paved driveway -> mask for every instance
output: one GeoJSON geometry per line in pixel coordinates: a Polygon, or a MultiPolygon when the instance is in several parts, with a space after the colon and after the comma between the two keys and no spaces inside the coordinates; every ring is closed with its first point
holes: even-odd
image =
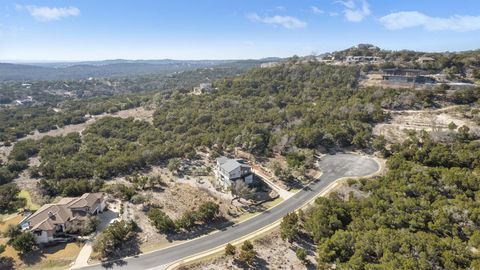
{"type": "MultiPolygon", "coordinates": [[[[180,259],[200,253],[217,247],[233,241],[246,235],[261,229],[271,224],[280,219],[286,214],[299,208],[323,191],[331,183],[340,178],[348,176],[364,176],[369,175],[379,170],[379,166],[377,162],[370,158],[362,156],[350,154],[325,155],[319,163],[323,173],[319,180],[303,189],[287,200],[271,209],[260,214],[244,222],[231,226],[220,231],[179,245],[130,258],[108,265],[109,268],[138,269],[161,269],[180,259]]],[[[98,265],[86,267],[85,269],[102,269],[106,266],[98,265]]]]}

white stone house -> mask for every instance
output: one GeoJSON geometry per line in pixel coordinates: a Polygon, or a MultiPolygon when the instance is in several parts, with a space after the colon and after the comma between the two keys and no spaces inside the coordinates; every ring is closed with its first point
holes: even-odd
{"type": "Polygon", "coordinates": [[[243,181],[249,185],[253,183],[253,174],[250,166],[244,163],[244,161],[240,159],[230,159],[223,156],[216,159],[216,164],[215,173],[217,178],[224,188],[228,188],[232,186],[236,181],[243,181]]]}

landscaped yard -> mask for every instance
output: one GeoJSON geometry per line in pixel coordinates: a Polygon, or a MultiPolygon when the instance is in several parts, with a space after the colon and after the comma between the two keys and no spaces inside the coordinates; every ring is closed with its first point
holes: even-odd
{"type": "Polygon", "coordinates": [[[18,196],[21,198],[25,198],[26,202],[26,208],[32,211],[35,211],[39,209],[40,207],[41,206],[33,202],[30,193],[26,190],[21,190],[21,191],[18,196]]]}
{"type": "MultiPolygon", "coordinates": [[[[64,243],[66,244],[61,244],[50,247],[40,249],[24,256],[20,256],[11,246],[7,246],[5,251],[2,256],[12,257],[14,260],[16,265],[24,269],[50,269],[54,268],[58,269],[67,268],[71,262],[75,260],[83,245],[84,244],[70,243],[64,243]]],[[[16,214],[0,222],[0,231],[2,232],[11,224],[18,224],[23,218],[23,216],[16,214]]],[[[0,244],[6,244],[7,239],[0,237],[0,244]]]]}

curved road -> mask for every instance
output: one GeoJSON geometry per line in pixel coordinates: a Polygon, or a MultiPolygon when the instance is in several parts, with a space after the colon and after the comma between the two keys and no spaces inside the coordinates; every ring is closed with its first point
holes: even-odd
{"type": "Polygon", "coordinates": [[[215,233],[181,244],[149,253],[104,265],[95,265],[83,268],[81,269],[99,269],[112,268],[135,269],[161,269],[179,260],[217,247],[233,241],[246,235],[261,229],[271,224],[280,219],[286,214],[295,210],[301,207],[323,191],[327,186],[338,179],[343,177],[366,176],[378,171],[379,167],[378,163],[374,160],[368,157],[350,154],[338,154],[324,156],[319,163],[323,173],[319,179],[297,193],[289,199],[270,209],[250,219],[238,224],[233,225],[215,233]]]}

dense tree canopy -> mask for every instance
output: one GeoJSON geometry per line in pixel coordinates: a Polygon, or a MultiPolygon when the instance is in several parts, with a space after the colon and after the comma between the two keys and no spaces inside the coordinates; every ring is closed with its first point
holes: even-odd
{"type": "Polygon", "coordinates": [[[480,182],[479,169],[480,145],[478,141],[466,142],[457,142],[447,145],[433,142],[425,133],[418,137],[412,137],[404,143],[394,147],[394,153],[388,160],[389,170],[386,175],[366,182],[360,189],[372,195],[364,199],[352,199],[346,202],[333,199],[320,198],[306,220],[306,227],[318,244],[318,260],[320,268],[326,267],[335,262],[340,269],[475,269],[474,265],[478,264],[478,255],[470,248],[478,246],[478,231],[480,227],[480,182]]]}

